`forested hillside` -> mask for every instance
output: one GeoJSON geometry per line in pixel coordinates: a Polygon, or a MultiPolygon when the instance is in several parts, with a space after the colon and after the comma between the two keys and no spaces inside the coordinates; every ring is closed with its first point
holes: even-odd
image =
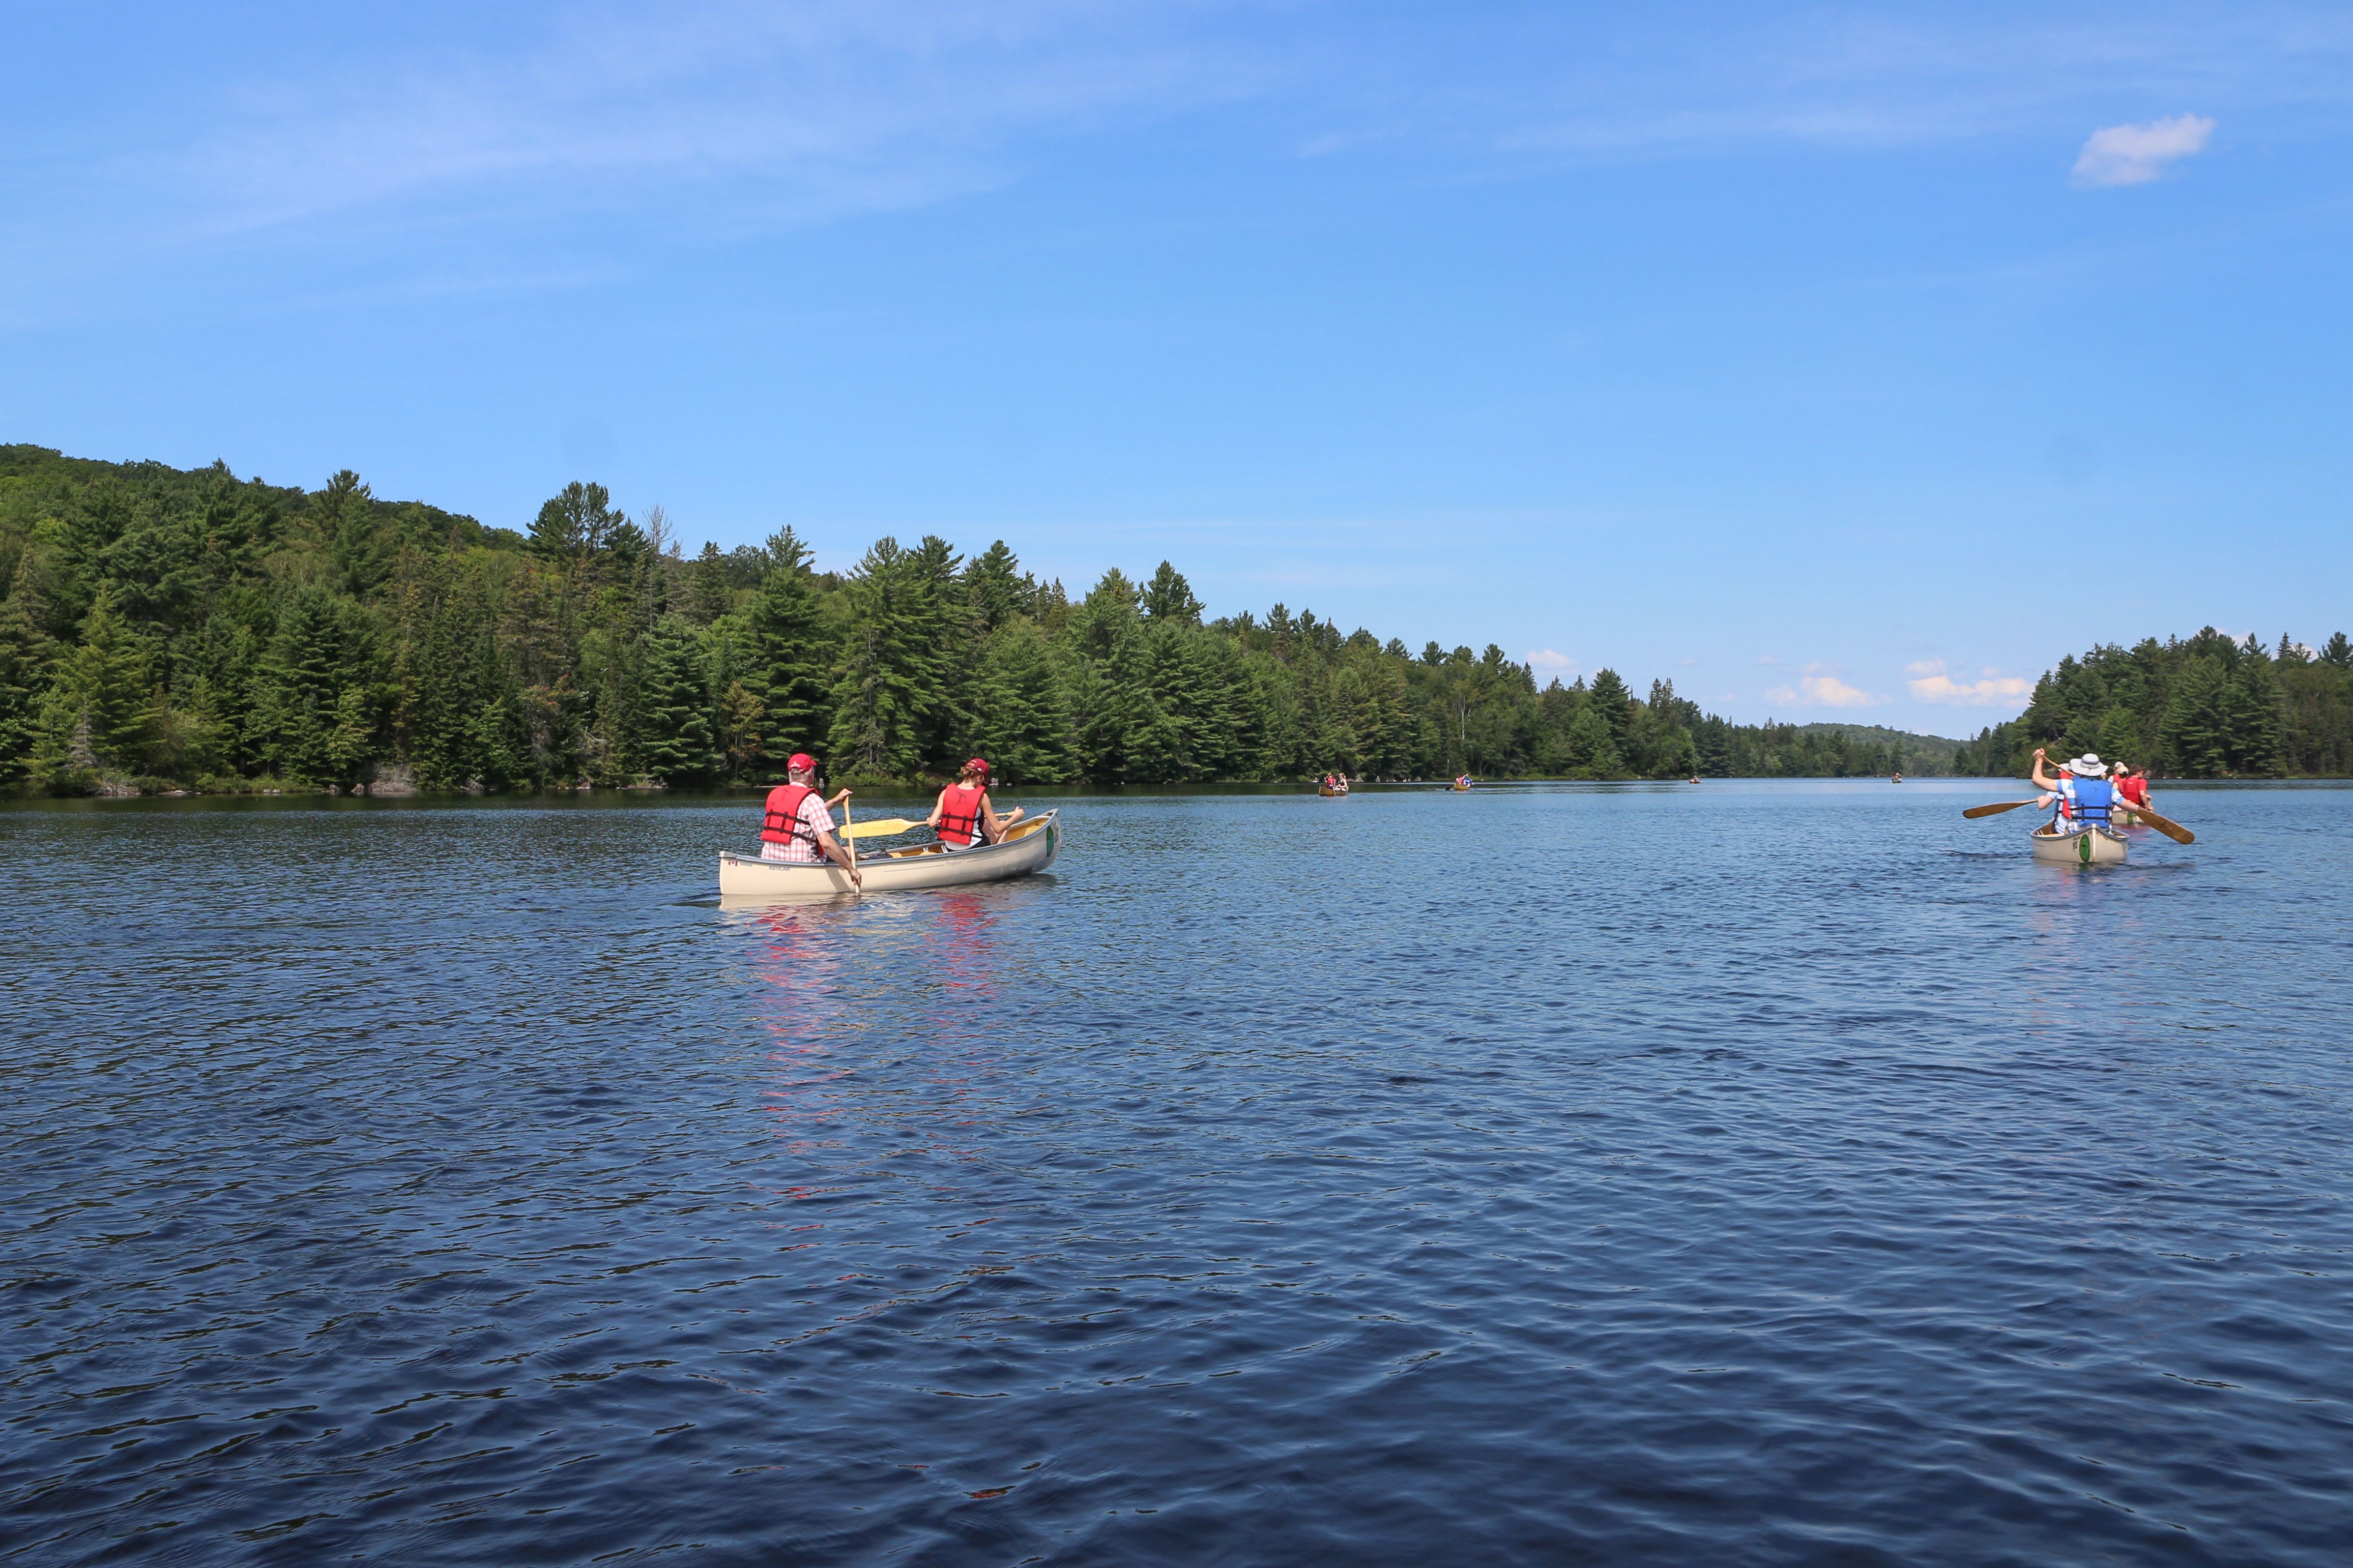
{"type": "Polygon", "coordinates": [[[2080,658],[2067,658],[2040,680],[2029,709],[2018,720],[1986,730],[1955,756],[1954,773],[2007,776],[2022,774],[2038,745],[2059,756],[2092,751],[2165,775],[2195,778],[2353,775],[2353,645],[2338,631],[2316,651],[2284,635],[2269,652],[2251,635],[2238,641],[2209,626],[2191,637],[2094,647],[2080,658]]]}
{"type": "Polygon", "coordinates": [[[1362,777],[1808,775],[1937,771],[1936,758],[1825,727],[1736,726],[1703,712],[1662,679],[1639,696],[1614,672],[1545,687],[1497,647],[1409,649],[1284,606],[1207,623],[1184,577],[1166,562],[1141,584],[1113,570],[1073,603],[1059,582],[1039,583],[1001,542],[965,559],[944,540],[878,541],[848,574],[818,572],[789,528],[760,546],[683,555],[659,511],[626,517],[598,485],[570,484],[520,533],[414,502],[384,502],[349,471],[310,492],[210,470],[86,461],[21,445],[0,451],[0,787],[66,793],[138,789],[513,788],[765,782],[794,749],[818,752],[834,778],[915,779],[981,752],[1008,783],[1299,779],[1335,767],[1362,777]]]}

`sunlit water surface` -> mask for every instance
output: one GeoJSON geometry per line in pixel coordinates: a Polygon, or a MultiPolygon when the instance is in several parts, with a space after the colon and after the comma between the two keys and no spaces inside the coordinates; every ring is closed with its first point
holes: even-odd
{"type": "Polygon", "coordinates": [[[0,810],[0,907],[5,907],[0,1554],[23,1563],[2331,1563],[2353,1552],[2353,1310],[2345,998],[2353,792],[2176,789],[2160,803],[2202,832],[2189,849],[2139,833],[2125,869],[2032,865],[2025,814],[1967,824],[1957,809],[2009,786],[1912,782],[1061,799],[1069,843],[1050,878],[973,889],[746,911],[717,906],[712,855],[750,837],[750,801],[85,804],[0,810]]]}

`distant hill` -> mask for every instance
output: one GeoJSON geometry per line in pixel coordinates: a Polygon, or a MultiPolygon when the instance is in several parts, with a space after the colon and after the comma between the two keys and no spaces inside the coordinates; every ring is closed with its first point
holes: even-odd
{"type": "Polygon", "coordinates": [[[1819,733],[1843,737],[1858,744],[1899,745],[1915,771],[1949,771],[1958,750],[1968,742],[1961,740],[1906,731],[1883,726],[1827,722],[1817,722],[1798,727],[1800,734],[1819,733]]]}

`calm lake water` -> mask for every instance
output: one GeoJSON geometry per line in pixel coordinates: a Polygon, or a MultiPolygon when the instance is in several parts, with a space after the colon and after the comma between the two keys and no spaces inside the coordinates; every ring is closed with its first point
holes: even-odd
{"type": "Polygon", "coordinates": [[[0,905],[6,912],[0,1134],[0,1558],[26,1563],[2344,1563],[2353,1534],[2353,1139],[2347,1048],[2353,791],[2162,790],[2194,848],[2137,832],[2127,868],[2032,865],[2026,812],[1969,824],[1957,811],[2007,786],[1924,780],[1416,792],[1062,798],[1068,848],[1050,877],[977,889],[748,910],[717,907],[712,855],[752,838],[751,800],[80,804],[0,809],[0,905]]]}

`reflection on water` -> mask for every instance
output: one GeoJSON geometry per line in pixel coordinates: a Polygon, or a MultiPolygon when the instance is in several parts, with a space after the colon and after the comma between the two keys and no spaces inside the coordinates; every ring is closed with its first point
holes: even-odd
{"type": "Polygon", "coordinates": [[[709,868],[751,832],[743,802],[0,811],[0,893],[14,919],[1,1059],[9,1245],[0,1545],[25,1562],[577,1562],[687,1554],[719,1563],[2337,1563],[2348,1494],[2352,1143],[2343,1033],[2350,792],[2181,792],[2194,849],[2137,834],[2128,867],[2036,866],[2019,830],[1957,817],[1983,786],[1877,784],[1070,799],[1083,832],[1050,877],[945,891],[719,909],[709,868]]]}

